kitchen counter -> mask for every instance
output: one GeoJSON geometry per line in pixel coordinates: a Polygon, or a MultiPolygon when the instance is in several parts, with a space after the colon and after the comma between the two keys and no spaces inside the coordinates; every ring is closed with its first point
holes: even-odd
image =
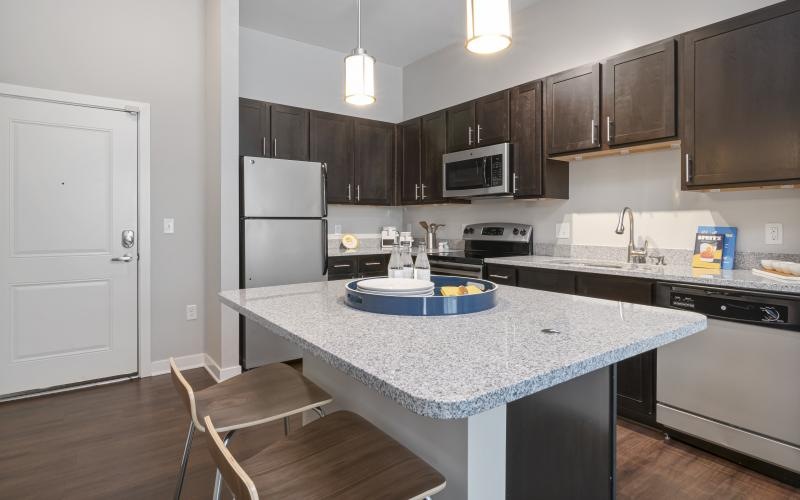
{"type": "MultiPolygon", "coordinates": [[[[392,248],[383,249],[380,247],[360,247],[351,250],[340,247],[334,248],[328,248],[328,258],[368,255],[372,255],[391,254],[392,248]]],[[[426,251],[427,255],[434,255],[448,252],[440,252],[437,250],[433,251],[426,251]]],[[[418,246],[414,246],[412,249],[412,254],[416,256],[418,246]]],[[[455,250],[448,250],[451,252],[455,250]]]]}
{"type": "Polygon", "coordinates": [[[467,315],[436,317],[419,317],[380,315],[354,310],[343,303],[345,281],[332,281],[220,292],[221,300],[241,314],[294,343],[414,413],[437,419],[449,419],[469,417],[693,334],[706,328],[706,317],[693,313],[504,286],[498,292],[498,305],[491,310],[467,315]],[[559,333],[543,333],[543,329],[556,329],[559,333]]]}
{"type": "Polygon", "coordinates": [[[658,265],[631,265],[624,263],[615,263],[623,266],[619,268],[611,268],[591,266],[594,261],[545,256],[516,256],[484,259],[486,264],[497,264],[520,267],[527,267],[589,273],[650,279],[662,281],[717,286],[780,293],[800,294],[800,282],[784,282],[755,275],[749,270],[742,269],[728,270],[712,270],[694,269],[688,266],[658,265]]]}

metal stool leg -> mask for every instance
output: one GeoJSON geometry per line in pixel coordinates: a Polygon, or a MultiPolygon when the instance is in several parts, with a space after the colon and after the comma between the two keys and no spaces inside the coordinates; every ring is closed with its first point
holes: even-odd
{"type": "Polygon", "coordinates": [[[289,430],[289,419],[288,417],[284,417],[283,419],[284,427],[284,435],[287,436],[288,436],[289,430]]]}
{"type": "Polygon", "coordinates": [[[179,500],[184,480],[193,439],[194,427],[193,421],[190,421],[189,427],[182,458],[178,478],[178,480],[174,494],[174,499],[179,500]]]}
{"type": "MultiPolygon", "coordinates": [[[[218,500],[221,498],[221,494],[222,480],[220,472],[218,468],[216,471],[214,487],[213,498],[214,500],[218,500]]],[[[227,447],[230,440],[233,436],[236,430],[232,430],[227,433],[222,443],[227,447]]]]}

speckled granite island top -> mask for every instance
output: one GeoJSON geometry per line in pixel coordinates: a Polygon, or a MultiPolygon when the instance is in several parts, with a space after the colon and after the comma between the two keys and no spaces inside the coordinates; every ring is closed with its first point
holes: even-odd
{"type": "Polygon", "coordinates": [[[706,329],[706,318],[700,314],[512,287],[501,287],[498,291],[498,305],[490,310],[466,315],[431,317],[392,316],[368,313],[350,308],[343,303],[345,281],[330,281],[220,292],[222,302],[275,333],[293,342],[414,413],[438,419],[464,418],[488,410],[706,329]],[[554,329],[559,333],[544,333],[543,329],[554,329]]]}
{"type": "Polygon", "coordinates": [[[620,262],[621,268],[610,268],[591,266],[594,261],[547,256],[515,256],[513,257],[491,258],[485,259],[485,263],[514,266],[561,270],[589,273],[643,278],[663,281],[725,287],[783,293],[800,294],[800,283],[775,280],[756,275],[747,269],[721,270],[710,270],[694,269],[688,266],[632,265],[620,262]]]}

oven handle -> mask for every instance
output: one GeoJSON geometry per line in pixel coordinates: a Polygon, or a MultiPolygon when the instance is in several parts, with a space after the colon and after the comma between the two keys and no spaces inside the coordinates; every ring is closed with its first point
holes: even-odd
{"type": "Polygon", "coordinates": [[[446,261],[441,261],[434,258],[429,257],[429,262],[431,266],[436,266],[442,268],[461,269],[471,271],[478,271],[482,270],[482,265],[476,264],[471,264],[461,263],[446,261]]]}
{"type": "Polygon", "coordinates": [[[482,273],[479,271],[474,271],[458,269],[448,268],[440,268],[435,266],[431,266],[430,270],[432,274],[441,275],[455,276],[475,278],[481,279],[482,273]]]}

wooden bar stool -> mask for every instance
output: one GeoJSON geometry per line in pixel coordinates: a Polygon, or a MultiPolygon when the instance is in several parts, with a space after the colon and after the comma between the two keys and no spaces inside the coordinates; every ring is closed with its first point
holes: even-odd
{"type": "Polygon", "coordinates": [[[208,447],[219,470],[237,500],[278,499],[395,499],[399,500],[424,499],[444,489],[446,481],[440,473],[410,451],[361,417],[351,412],[338,411],[305,426],[239,464],[225,446],[208,415],[204,420],[208,435],[208,447]]]}
{"type": "MultiPolygon", "coordinates": [[[[321,406],[332,402],[331,396],[306,378],[298,371],[284,363],[275,363],[257,368],[199,391],[195,392],[175,364],[174,359],[170,358],[172,381],[191,416],[174,498],[179,500],[185,476],[194,431],[206,432],[203,418],[210,416],[218,426],[219,432],[225,432],[224,445],[228,444],[235,430],[284,419],[284,433],[288,434],[288,417],[309,410],[315,410],[320,416],[325,416],[321,406]]],[[[214,498],[219,498],[221,483],[220,470],[216,472],[214,498]]]]}

